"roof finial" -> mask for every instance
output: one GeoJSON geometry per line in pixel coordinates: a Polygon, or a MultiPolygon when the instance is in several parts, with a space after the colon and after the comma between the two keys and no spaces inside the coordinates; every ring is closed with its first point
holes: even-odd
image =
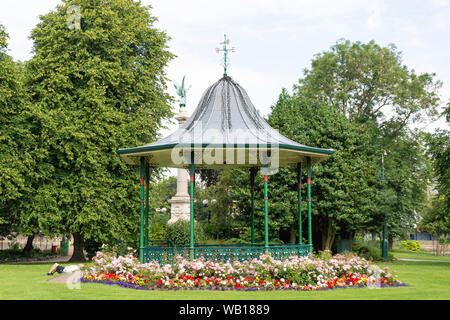
{"type": "Polygon", "coordinates": [[[229,39],[226,38],[226,34],[224,34],[224,42],[219,43],[224,46],[221,48],[216,48],[216,53],[218,53],[221,51],[225,52],[224,53],[223,63],[224,67],[224,77],[227,76],[228,57],[228,52],[231,51],[231,52],[235,52],[235,47],[229,48],[227,48],[227,45],[229,45],[229,39]]]}

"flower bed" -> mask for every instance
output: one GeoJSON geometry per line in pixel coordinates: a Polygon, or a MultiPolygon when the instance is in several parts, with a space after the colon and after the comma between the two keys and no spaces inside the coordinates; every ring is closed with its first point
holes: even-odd
{"type": "Polygon", "coordinates": [[[306,291],[353,287],[378,287],[405,286],[387,268],[381,269],[362,258],[352,255],[338,255],[332,256],[328,253],[323,253],[318,256],[299,257],[295,256],[283,261],[276,260],[268,255],[261,255],[259,259],[253,259],[248,261],[220,262],[206,261],[202,258],[191,261],[178,256],[172,265],[161,265],[157,262],[142,264],[131,254],[121,257],[115,257],[99,251],[94,258],[94,266],[84,274],[81,281],[118,285],[124,287],[139,289],[177,290],[182,289],[225,290],[302,290],[306,291]]]}

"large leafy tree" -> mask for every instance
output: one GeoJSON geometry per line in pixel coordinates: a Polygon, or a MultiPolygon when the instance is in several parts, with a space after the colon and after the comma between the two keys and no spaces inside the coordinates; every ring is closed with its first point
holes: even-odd
{"type": "MultiPolygon", "coordinates": [[[[140,145],[154,140],[163,120],[171,115],[169,103],[171,98],[165,93],[167,79],[164,68],[173,56],[167,49],[168,35],[154,27],[155,18],[149,12],[149,8],[131,0],[66,0],[53,11],[40,17],[40,22],[32,31],[31,37],[34,42],[34,55],[27,65],[27,83],[33,101],[32,119],[38,139],[39,158],[36,171],[40,173],[40,184],[24,206],[31,216],[47,213],[53,218],[46,227],[53,232],[73,234],[75,242],[73,260],[83,259],[84,241],[107,242],[115,238],[135,237],[139,225],[138,196],[138,172],[135,168],[125,164],[114,152],[119,148],[140,145]]],[[[152,170],[152,178],[158,175],[160,171],[152,170]]]]}
{"type": "MultiPolygon", "coordinates": [[[[329,50],[316,55],[312,61],[311,68],[304,71],[304,75],[294,87],[294,94],[318,102],[322,102],[332,106],[367,133],[370,147],[378,155],[373,157],[377,167],[381,166],[381,156],[384,151],[388,151],[386,171],[389,187],[380,194],[383,199],[378,210],[386,214],[393,214],[401,212],[407,215],[396,221],[410,220],[411,208],[417,205],[413,198],[420,199],[426,187],[417,169],[423,165],[413,162],[421,158],[419,149],[408,134],[408,124],[423,121],[437,114],[437,108],[440,102],[438,91],[443,84],[435,78],[435,74],[431,73],[418,74],[402,64],[402,55],[393,44],[382,48],[373,41],[365,43],[340,40],[329,50]],[[389,157],[398,161],[404,157],[413,161],[406,160],[402,165],[389,165],[389,157]]],[[[371,219],[375,224],[367,226],[367,231],[372,231],[378,224],[379,219],[371,219]]],[[[374,190],[373,194],[381,192],[374,190]]]]}
{"type": "Polygon", "coordinates": [[[17,201],[22,198],[26,193],[31,192],[30,183],[33,178],[33,158],[29,152],[33,146],[33,137],[30,132],[25,113],[28,106],[27,102],[28,98],[24,86],[24,79],[23,64],[18,62],[14,62],[11,57],[7,54],[7,43],[8,35],[2,25],[0,25],[0,233],[3,234],[13,231],[20,232],[26,235],[28,230],[22,229],[21,218],[22,218],[20,210],[17,210],[17,201]]]}
{"type": "Polygon", "coordinates": [[[430,182],[429,177],[430,172],[428,162],[425,155],[423,133],[403,129],[399,135],[394,139],[392,139],[385,156],[385,183],[382,187],[382,191],[386,200],[384,209],[386,216],[386,222],[389,227],[389,244],[392,246],[393,239],[397,237],[404,237],[406,233],[411,232],[414,227],[414,223],[416,219],[416,215],[422,213],[426,199],[427,186],[430,182]]]}
{"type": "MultiPolygon", "coordinates": [[[[409,132],[408,124],[422,121],[437,114],[439,101],[438,91],[442,84],[432,73],[419,74],[403,65],[400,53],[393,44],[383,48],[372,41],[365,43],[340,40],[330,50],[315,55],[310,69],[305,69],[304,75],[294,87],[292,96],[283,91],[269,118],[269,122],[283,134],[297,141],[314,146],[335,148],[338,152],[325,162],[314,167],[314,193],[317,197],[313,205],[314,223],[322,235],[322,247],[329,248],[336,233],[346,234],[356,231],[368,231],[374,233],[380,230],[385,217],[390,227],[391,237],[399,235],[412,220],[413,214],[423,200],[426,184],[423,150],[417,135],[409,132]],[[381,158],[384,151],[388,152],[385,161],[385,185],[381,184],[381,158]]],[[[271,178],[270,230],[282,238],[283,229],[288,228],[292,243],[296,231],[295,206],[295,173],[290,169],[283,169],[271,178]]]]}
{"type": "Polygon", "coordinates": [[[370,121],[376,121],[379,127],[385,129],[385,134],[394,135],[409,123],[425,120],[427,116],[436,116],[439,102],[438,90],[443,84],[435,79],[435,73],[418,74],[413,70],[402,64],[402,55],[393,44],[383,47],[379,46],[373,40],[367,43],[353,42],[341,39],[329,50],[316,55],[312,61],[311,69],[304,69],[304,77],[300,79],[296,89],[303,96],[329,104],[334,106],[351,120],[363,123],[370,121]]]}
{"type": "MultiPolygon", "coordinates": [[[[429,204],[424,211],[423,219],[420,223],[421,228],[436,236],[438,239],[443,233],[447,242],[447,236],[450,231],[450,168],[449,164],[450,156],[450,131],[442,128],[432,134],[428,134],[426,138],[427,144],[427,154],[431,161],[432,173],[431,178],[436,194],[433,195],[429,204]]],[[[450,124],[450,103],[441,115],[446,117],[447,124],[450,124]]],[[[436,246],[436,254],[439,255],[439,244],[437,241],[436,246]]]]}
{"type": "MultiPolygon", "coordinates": [[[[336,149],[336,153],[324,162],[313,166],[313,211],[315,225],[322,239],[322,248],[330,250],[337,231],[346,232],[353,232],[361,229],[369,220],[375,218],[368,213],[374,213],[377,201],[372,186],[378,183],[376,176],[377,169],[373,163],[374,152],[368,142],[367,132],[363,130],[351,122],[341,113],[333,107],[322,103],[314,103],[296,95],[291,96],[283,92],[269,117],[269,123],[283,134],[296,141],[309,145],[336,149]]],[[[274,211],[279,211],[280,216],[284,215],[285,220],[282,225],[289,226],[295,232],[297,228],[295,170],[285,168],[281,173],[276,175],[271,179],[276,186],[271,187],[274,211]],[[283,196],[288,193],[291,196],[287,199],[283,196]],[[289,215],[285,212],[295,213],[289,215]]],[[[302,212],[307,212],[305,206],[302,212]]],[[[307,230],[306,225],[302,230],[307,230]]]]}
{"type": "MultiPolygon", "coordinates": [[[[337,231],[348,232],[359,230],[366,225],[369,219],[377,219],[372,213],[376,214],[376,196],[370,186],[378,183],[372,157],[373,152],[368,144],[367,133],[351,122],[335,108],[324,103],[312,102],[296,95],[289,95],[286,90],[283,90],[268,119],[270,125],[277,129],[286,137],[304,144],[327,148],[333,148],[339,151],[323,162],[313,166],[313,230],[320,238],[314,237],[315,247],[330,249],[336,236],[337,231]]],[[[284,167],[269,178],[269,239],[293,242],[297,241],[298,220],[297,209],[297,180],[295,168],[284,167]]],[[[249,190],[249,181],[248,174],[242,174],[236,185],[241,185],[233,197],[238,198],[243,214],[241,220],[248,226],[250,221],[249,190]]],[[[263,223],[263,214],[262,201],[256,201],[256,223],[257,239],[262,239],[263,223]]],[[[306,201],[304,201],[303,214],[303,238],[307,238],[306,201]]],[[[262,180],[259,174],[256,180],[256,194],[262,194],[262,180]]],[[[303,168],[303,182],[306,182],[306,168],[303,168]]]]}
{"type": "MultiPolygon", "coordinates": [[[[432,162],[433,174],[435,178],[437,190],[443,198],[445,203],[447,212],[450,212],[450,165],[449,167],[450,152],[449,148],[450,142],[450,131],[445,129],[437,129],[435,133],[427,135],[427,145],[428,149],[427,152],[432,162]]],[[[446,117],[447,124],[450,124],[450,102],[442,115],[446,117]]]]}

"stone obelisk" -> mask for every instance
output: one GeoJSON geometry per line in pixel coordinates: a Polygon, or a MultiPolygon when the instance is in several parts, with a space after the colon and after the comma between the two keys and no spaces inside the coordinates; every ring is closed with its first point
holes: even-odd
{"type": "MultiPolygon", "coordinates": [[[[170,224],[174,223],[179,220],[190,221],[190,197],[188,193],[188,172],[186,169],[178,168],[177,171],[177,194],[168,201],[171,205],[171,217],[168,223],[170,224]]],[[[185,123],[188,118],[187,112],[185,107],[186,99],[186,91],[187,91],[184,87],[184,78],[183,76],[182,86],[175,82],[175,87],[177,90],[177,94],[181,97],[179,113],[174,117],[178,122],[180,127],[185,123]]]]}

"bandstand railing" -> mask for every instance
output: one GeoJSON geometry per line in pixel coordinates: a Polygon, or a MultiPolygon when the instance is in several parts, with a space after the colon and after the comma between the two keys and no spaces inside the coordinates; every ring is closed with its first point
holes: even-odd
{"type": "Polygon", "coordinates": [[[259,258],[261,254],[269,254],[275,259],[280,260],[287,259],[292,256],[306,256],[312,251],[310,245],[306,244],[280,244],[265,246],[263,244],[247,245],[231,244],[233,245],[196,245],[193,249],[189,246],[172,246],[161,241],[159,241],[162,245],[151,245],[143,248],[143,262],[158,261],[160,264],[173,263],[175,257],[179,255],[185,258],[191,258],[196,259],[202,257],[206,260],[223,262],[230,261],[229,262],[250,260],[255,258],[259,258]]]}

